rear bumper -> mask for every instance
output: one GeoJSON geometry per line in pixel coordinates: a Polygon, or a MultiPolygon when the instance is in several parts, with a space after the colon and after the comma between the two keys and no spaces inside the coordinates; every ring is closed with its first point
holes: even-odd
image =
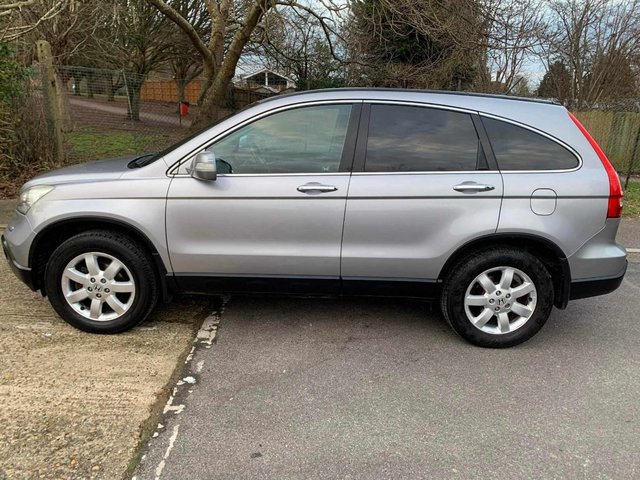
{"type": "Polygon", "coordinates": [[[4,254],[14,274],[31,289],[35,290],[33,279],[33,274],[31,269],[20,265],[16,262],[12,254],[8,244],[3,235],[1,238],[2,246],[4,254]]]}
{"type": "Polygon", "coordinates": [[[570,285],[570,292],[569,299],[573,300],[607,294],[612,292],[618,288],[622,282],[627,268],[627,262],[625,261],[623,270],[618,274],[613,276],[592,278],[576,281],[572,281],[570,285]]]}

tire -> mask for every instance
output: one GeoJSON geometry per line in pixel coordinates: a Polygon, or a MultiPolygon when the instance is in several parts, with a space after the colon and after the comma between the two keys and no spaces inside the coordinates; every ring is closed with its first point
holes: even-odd
{"type": "Polygon", "coordinates": [[[552,279],[545,266],[535,257],[528,252],[506,247],[480,251],[463,258],[451,269],[444,282],[441,299],[441,307],[443,315],[456,333],[469,342],[478,346],[492,348],[502,348],[514,346],[524,342],[536,334],[546,322],[553,306],[554,294],[552,279]]]}
{"type": "Polygon", "coordinates": [[[156,304],[159,296],[158,280],[149,254],[144,247],[126,235],[104,230],[93,230],[76,235],[65,241],[52,254],[45,269],[45,290],[54,309],[68,324],[86,332],[106,334],[119,333],[130,329],[144,321],[156,304]]]}

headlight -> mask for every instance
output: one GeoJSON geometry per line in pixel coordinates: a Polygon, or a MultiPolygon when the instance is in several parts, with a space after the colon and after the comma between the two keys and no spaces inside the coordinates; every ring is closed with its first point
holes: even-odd
{"type": "Polygon", "coordinates": [[[18,204],[16,208],[19,213],[26,214],[33,205],[40,199],[55,188],[53,186],[43,185],[38,185],[27,189],[21,192],[18,204]]]}

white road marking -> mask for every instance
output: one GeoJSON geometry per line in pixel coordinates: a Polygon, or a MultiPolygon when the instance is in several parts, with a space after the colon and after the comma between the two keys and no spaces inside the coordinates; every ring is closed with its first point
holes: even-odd
{"type": "Polygon", "coordinates": [[[173,447],[179,431],[179,423],[173,428],[173,432],[169,440],[169,443],[165,452],[162,460],[161,460],[156,468],[155,474],[156,474],[155,480],[159,480],[162,472],[165,466],[167,458],[168,458],[173,447]]]}
{"type": "Polygon", "coordinates": [[[195,343],[205,346],[206,349],[211,348],[215,340],[221,317],[224,312],[225,306],[229,299],[229,296],[223,296],[221,305],[219,311],[213,313],[208,317],[204,321],[196,336],[195,343]]]}
{"type": "MultiPolygon", "coordinates": [[[[190,368],[189,366],[193,359],[197,346],[201,345],[209,349],[213,344],[215,340],[222,313],[229,297],[224,297],[219,311],[214,312],[205,319],[201,327],[194,338],[192,347],[184,362],[185,366],[183,371],[187,372],[200,373],[204,365],[204,360],[198,361],[194,368],[190,368]]],[[[188,375],[177,381],[163,409],[163,416],[172,411],[176,416],[183,412],[185,408],[185,404],[174,404],[175,399],[180,390],[184,385],[193,386],[197,381],[193,375],[188,375]]],[[[179,424],[175,425],[163,458],[156,467],[156,474],[155,479],[159,480],[161,474],[166,464],[166,461],[172,449],[178,434],[179,424]]],[[[159,423],[156,430],[152,435],[149,447],[152,443],[153,439],[157,439],[165,426],[159,423]]],[[[186,391],[190,394],[194,391],[190,388],[186,391]]],[[[135,475],[132,480],[136,479],[135,475]]]]}
{"type": "Polygon", "coordinates": [[[214,342],[218,327],[219,323],[219,316],[215,315],[211,315],[205,319],[202,326],[198,332],[196,338],[196,340],[198,343],[206,346],[206,348],[210,348],[214,342]]]}
{"type": "Polygon", "coordinates": [[[640,253],[640,248],[628,248],[626,249],[628,253],[640,253]]]}
{"type": "Polygon", "coordinates": [[[168,400],[163,410],[163,415],[171,411],[177,414],[181,413],[185,408],[184,404],[173,405],[173,401],[178,391],[177,385],[173,390],[171,395],[168,400]]]}

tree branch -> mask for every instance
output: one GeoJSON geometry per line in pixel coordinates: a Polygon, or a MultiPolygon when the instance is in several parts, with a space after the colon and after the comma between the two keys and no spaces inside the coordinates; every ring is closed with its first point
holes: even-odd
{"type": "Polygon", "coordinates": [[[159,12],[166,16],[172,21],[186,34],[202,57],[204,62],[211,68],[214,69],[214,56],[205,43],[201,39],[199,34],[191,24],[178,12],[162,0],[145,0],[150,4],[157,8],[159,12]]]}

